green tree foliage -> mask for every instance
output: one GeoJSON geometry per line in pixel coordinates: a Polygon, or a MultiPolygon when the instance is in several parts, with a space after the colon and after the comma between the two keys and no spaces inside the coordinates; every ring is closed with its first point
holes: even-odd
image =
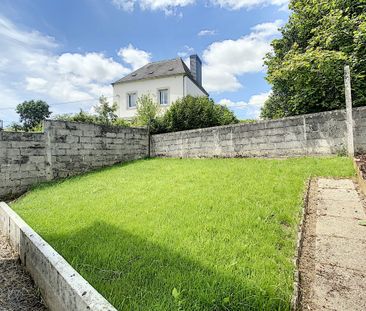
{"type": "MultiPolygon", "coordinates": [[[[213,100],[204,96],[200,97],[196,97],[188,96],[178,100],[172,104],[164,114],[161,114],[161,106],[153,100],[150,95],[143,95],[137,101],[137,115],[134,121],[133,125],[144,126],[148,126],[151,133],[161,133],[224,125],[231,124],[239,122],[232,111],[225,106],[215,104],[213,100]]],[[[129,122],[119,118],[115,115],[116,105],[110,106],[101,100],[102,105],[96,110],[98,114],[94,115],[81,110],[79,113],[70,115],[70,114],[59,115],[54,118],[58,120],[81,122],[100,124],[124,126],[132,126],[129,122]]]]}
{"type": "Polygon", "coordinates": [[[158,116],[160,112],[160,105],[156,102],[154,101],[150,95],[143,95],[137,99],[137,108],[136,123],[139,125],[145,125],[150,127],[152,123],[158,116]]]}
{"type": "Polygon", "coordinates": [[[96,114],[92,114],[84,111],[81,109],[78,113],[72,114],[63,114],[55,116],[55,120],[66,121],[77,122],[98,124],[103,125],[107,125],[120,126],[127,127],[131,125],[128,121],[117,117],[115,113],[117,109],[117,105],[115,102],[111,107],[109,104],[105,96],[101,96],[99,100],[99,105],[94,107],[96,114]]]}
{"type": "Polygon", "coordinates": [[[63,114],[55,116],[55,118],[56,120],[65,121],[80,122],[85,123],[98,123],[96,117],[96,116],[86,112],[81,109],[78,113],[72,114],[63,114]]]}
{"type": "Polygon", "coordinates": [[[163,118],[163,121],[166,131],[178,131],[209,127],[229,124],[239,122],[232,112],[227,107],[215,104],[213,100],[205,96],[199,97],[187,96],[174,102],[166,112],[163,118]]]}
{"type": "Polygon", "coordinates": [[[117,111],[117,105],[115,102],[111,107],[109,104],[106,97],[102,96],[99,99],[99,104],[94,107],[96,111],[98,120],[99,120],[99,123],[109,125],[113,124],[114,120],[115,122],[118,116],[114,113],[117,111]]]}
{"type": "Polygon", "coordinates": [[[41,122],[47,118],[51,115],[51,111],[49,109],[49,105],[45,102],[41,100],[29,100],[31,101],[26,101],[16,106],[16,112],[20,115],[21,129],[25,131],[30,131],[34,128],[39,128],[41,122]]]}
{"type": "Polygon", "coordinates": [[[342,108],[345,106],[343,72],[344,64],[348,62],[351,66],[354,106],[366,105],[366,0],[329,0],[325,1],[313,0],[291,0],[290,7],[293,12],[288,22],[282,29],[282,38],[272,42],[274,52],[267,55],[265,61],[268,68],[267,80],[273,87],[273,93],[263,107],[261,116],[265,118],[275,118],[342,108]]]}

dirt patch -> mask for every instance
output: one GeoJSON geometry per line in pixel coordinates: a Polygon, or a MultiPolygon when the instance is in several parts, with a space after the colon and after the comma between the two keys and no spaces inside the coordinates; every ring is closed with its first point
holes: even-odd
{"type": "Polygon", "coordinates": [[[366,155],[360,155],[356,157],[355,158],[356,162],[358,162],[359,169],[362,174],[362,176],[366,181],[366,155]]]}
{"type": "Polygon", "coordinates": [[[308,192],[308,201],[305,207],[305,211],[303,227],[303,234],[302,249],[300,253],[299,264],[299,307],[303,310],[313,310],[312,301],[313,294],[312,289],[315,276],[315,251],[316,235],[315,231],[316,227],[316,212],[317,180],[313,179],[310,183],[310,186],[308,192]]]}
{"type": "Polygon", "coordinates": [[[39,293],[30,277],[19,263],[17,254],[14,253],[6,241],[5,237],[0,235],[0,311],[45,311],[47,310],[43,303],[39,293]]]}
{"type": "Polygon", "coordinates": [[[366,195],[366,155],[361,155],[356,157],[355,156],[354,162],[357,175],[359,189],[363,192],[364,195],[366,195]]]}

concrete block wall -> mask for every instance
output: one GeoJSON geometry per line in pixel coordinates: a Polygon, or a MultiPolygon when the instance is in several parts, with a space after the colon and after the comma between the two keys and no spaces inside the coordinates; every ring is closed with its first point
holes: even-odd
{"type": "MultiPolygon", "coordinates": [[[[146,129],[101,126],[90,124],[59,121],[45,121],[45,133],[22,133],[0,132],[0,199],[6,199],[20,194],[36,183],[66,177],[122,162],[146,157],[148,153],[148,134],[146,129]]],[[[155,135],[151,139],[153,156],[173,157],[278,157],[316,155],[328,155],[346,152],[346,114],[344,110],[339,110],[269,121],[261,121],[251,124],[241,124],[187,131],[155,135]]],[[[353,109],[355,152],[359,153],[366,152],[366,107],[353,109]]]]}
{"type": "Polygon", "coordinates": [[[356,154],[365,154],[366,152],[366,107],[363,107],[359,108],[353,109],[354,131],[354,138],[355,150],[356,154]]]}
{"type": "Polygon", "coordinates": [[[16,214],[9,206],[0,201],[0,234],[4,235],[8,240],[13,248],[19,255],[21,262],[32,278],[39,289],[48,308],[51,311],[89,310],[90,311],[118,311],[100,294],[76,271],[70,266],[63,257],[59,254],[16,214]]]}
{"type": "MultiPolygon", "coordinates": [[[[346,110],[333,111],[268,121],[261,121],[249,124],[240,124],[156,135],[152,135],[152,155],[164,157],[277,157],[338,154],[346,152],[347,145],[346,134],[346,110]]],[[[356,152],[360,151],[362,147],[366,147],[366,107],[354,109],[356,134],[355,139],[356,152]]]]}
{"type": "Polygon", "coordinates": [[[14,196],[25,191],[29,186],[46,180],[46,168],[47,164],[45,150],[45,137],[43,133],[16,133],[0,131],[0,198],[3,196],[14,196]]]}
{"type": "Polygon", "coordinates": [[[59,121],[45,121],[45,127],[47,150],[47,159],[50,164],[50,168],[48,172],[49,179],[62,178],[123,162],[147,157],[148,153],[148,134],[146,129],[140,128],[127,128],[107,126],[103,126],[91,124],[59,121]]]}
{"type": "Polygon", "coordinates": [[[49,180],[63,178],[122,162],[148,157],[148,134],[146,129],[140,128],[132,128],[114,127],[72,122],[54,121],[45,121],[44,128],[44,133],[17,133],[0,131],[0,200],[11,198],[23,193],[32,185],[49,180]]]}

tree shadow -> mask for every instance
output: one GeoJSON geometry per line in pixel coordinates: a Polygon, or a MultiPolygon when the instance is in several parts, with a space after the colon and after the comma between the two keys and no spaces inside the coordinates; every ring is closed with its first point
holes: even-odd
{"type": "Polygon", "coordinates": [[[95,222],[94,224],[80,231],[62,235],[45,235],[46,240],[55,247],[75,269],[93,285],[97,290],[119,310],[290,310],[290,304],[289,299],[285,299],[281,293],[262,289],[253,279],[247,280],[244,274],[235,276],[231,273],[224,273],[210,269],[195,261],[167,248],[125,231],[118,227],[102,222],[95,222]]]}

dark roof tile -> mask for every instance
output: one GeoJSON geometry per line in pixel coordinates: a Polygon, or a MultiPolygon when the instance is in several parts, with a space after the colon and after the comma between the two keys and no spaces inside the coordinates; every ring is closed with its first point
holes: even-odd
{"type": "Polygon", "coordinates": [[[111,85],[127,82],[142,80],[146,79],[159,78],[170,76],[179,75],[183,74],[188,76],[204,93],[208,95],[208,94],[204,88],[196,82],[192,75],[190,70],[181,58],[175,58],[175,59],[149,63],[115,82],[111,85]]]}

